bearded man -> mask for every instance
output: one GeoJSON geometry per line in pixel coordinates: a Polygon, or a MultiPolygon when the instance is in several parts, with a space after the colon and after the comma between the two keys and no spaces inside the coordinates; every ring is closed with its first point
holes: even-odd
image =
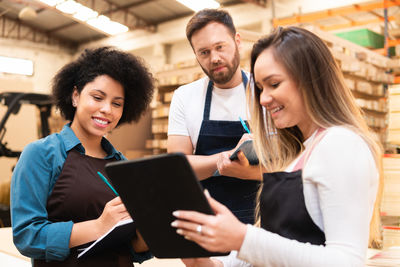
{"type": "Polygon", "coordinates": [[[170,108],[168,132],[168,152],[182,152],[186,155],[198,178],[202,184],[214,198],[228,207],[242,222],[252,224],[254,220],[254,210],[256,194],[261,176],[260,167],[249,165],[245,157],[241,155],[238,162],[229,161],[229,155],[236,146],[245,132],[239,118],[247,119],[246,90],[249,75],[239,67],[240,61],[239,49],[241,41],[240,35],[236,30],[229,12],[218,9],[205,9],[196,13],[189,21],[186,28],[186,34],[198,62],[206,75],[205,77],[186,85],[179,87],[174,93],[170,108]],[[221,176],[212,176],[217,169],[221,172],[221,176]],[[220,168],[216,165],[224,166],[227,168],[220,168]]]}

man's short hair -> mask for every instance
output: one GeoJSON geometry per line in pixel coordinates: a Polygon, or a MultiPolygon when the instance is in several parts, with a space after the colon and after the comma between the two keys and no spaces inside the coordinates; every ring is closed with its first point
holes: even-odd
{"type": "Polygon", "coordinates": [[[192,45],[191,40],[193,34],[197,31],[201,29],[211,22],[215,22],[220,23],[227,27],[233,38],[236,33],[236,30],[232,18],[229,13],[223,10],[219,9],[203,9],[195,14],[190,20],[187,25],[186,30],[186,34],[187,38],[192,45]]]}

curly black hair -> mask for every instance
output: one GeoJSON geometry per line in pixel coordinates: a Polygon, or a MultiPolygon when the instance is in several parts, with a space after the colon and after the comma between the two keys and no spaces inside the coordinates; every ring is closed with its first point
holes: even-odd
{"type": "Polygon", "coordinates": [[[154,80],[152,75],[148,70],[141,59],[131,54],[124,52],[112,47],[102,47],[94,49],[87,49],[82,53],[78,59],[66,65],[57,73],[53,79],[52,96],[56,106],[60,111],[66,120],[73,120],[75,114],[76,108],[72,106],[72,94],[75,88],[80,93],[86,84],[93,81],[97,77],[103,75],[107,75],[120,83],[124,89],[125,98],[123,113],[118,125],[127,122],[138,121],[149,105],[154,91],[154,80]]]}

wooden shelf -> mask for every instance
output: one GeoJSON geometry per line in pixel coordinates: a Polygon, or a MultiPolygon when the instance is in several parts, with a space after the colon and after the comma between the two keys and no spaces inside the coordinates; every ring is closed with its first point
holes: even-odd
{"type": "Polygon", "coordinates": [[[381,133],[387,130],[387,127],[370,126],[369,127],[369,128],[376,132],[381,133]]]}
{"type": "Polygon", "coordinates": [[[157,89],[161,92],[168,92],[173,91],[178,88],[181,84],[165,84],[167,85],[162,84],[158,84],[157,87],[157,89]]]}
{"type": "Polygon", "coordinates": [[[368,115],[375,116],[381,118],[382,118],[386,117],[387,113],[387,112],[378,111],[376,110],[372,110],[367,108],[361,107],[364,112],[368,115]]]}
{"type": "Polygon", "coordinates": [[[161,105],[153,109],[152,113],[152,117],[155,118],[164,118],[168,117],[169,113],[169,105],[161,105]]]}
{"type": "MultiPolygon", "coordinates": [[[[273,27],[307,23],[311,23],[318,27],[322,30],[327,31],[337,30],[352,27],[360,26],[370,24],[384,24],[384,18],[380,13],[382,9],[386,8],[390,9],[395,8],[400,5],[400,1],[396,0],[380,0],[367,3],[354,4],[342,7],[304,14],[300,14],[288,17],[273,19],[273,27]],[[366,14],[368,15],[354,17],[353,14],[361,14],[366,14]],[[337,20],[332,20],[333,17],[337,20]]],[[[395,46],[398,40],[389,40],[393,42],[388,44],[391,46],[395,46]]],[[[388,16],[388,21],[395,21],[395,16],[388,16]]]]}
{"type": "Polygon", "coordinates": [[[369,100],[386,99],[388,98],[384,95],[375,95],[369,94],[355,90],[352,90],[354,97],[359,98],[360,98],[364,99],[369,100]]]}
{"type": "Polygon", "coordinates": [[[191,82],[198,79],[203,76],[204,76],[204,74],[201,68],[197,65],[198,66],[193,66],[175,69],[159,72],[156,74],[158,82],[160,87],[174,87],[191,82]]]}

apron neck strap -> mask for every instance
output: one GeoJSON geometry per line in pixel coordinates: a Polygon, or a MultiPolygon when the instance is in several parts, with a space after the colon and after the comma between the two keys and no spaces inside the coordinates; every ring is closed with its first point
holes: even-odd
{"type": "MultiPolygon", "coordinates": [[[[212,95],[212,91],[214,84],[212,80],[210,79],[208,83],[207,88],[206,98],[203,116],[203,120],[209,120],[210,115],[211,101],[212,95]]],[[[244,87],[245,91],[246,90],[248,79],[244,71],[242,69],[241,71],[242,80],[244,87]]]]}
{"type": "Polygon", "coordinates": [[[327,130],[324,128],[319,128],[316,133],[309,147],[305,150],[303,154],[298,161],[295,166],[292,172],[297,171],[303,168],[305,163],[308,159],[316,145],[321,141],[326,132],[325,130],[327,130]]]}

